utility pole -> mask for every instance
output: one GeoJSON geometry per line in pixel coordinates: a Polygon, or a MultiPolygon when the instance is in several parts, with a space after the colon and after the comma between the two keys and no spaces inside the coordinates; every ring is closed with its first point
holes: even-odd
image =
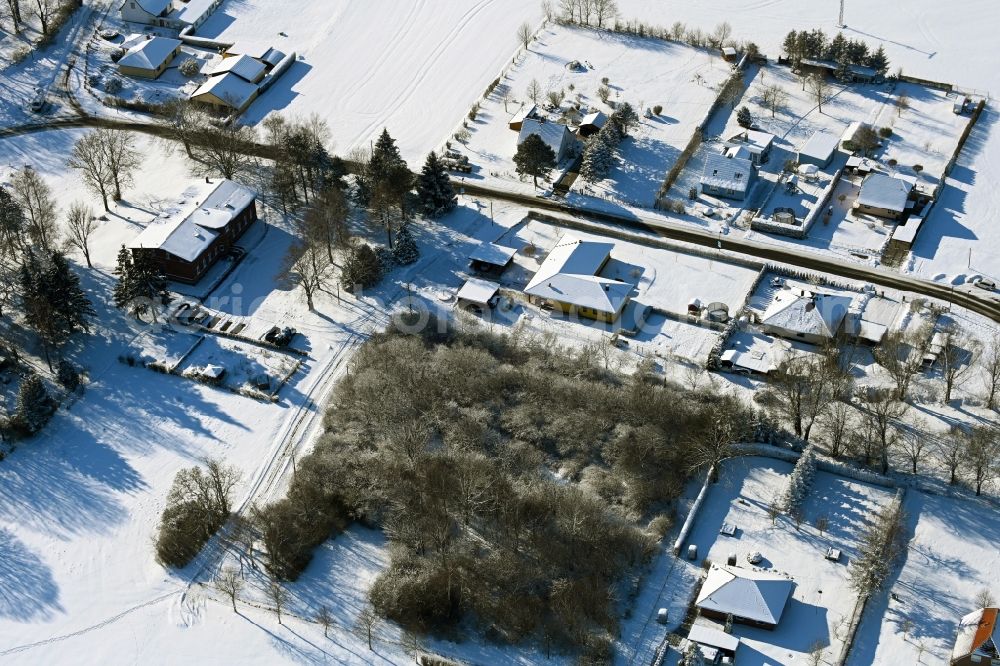
{"type": "Polygon", "coordinates": [[[844,18],[844,10],[845,0],[840,0],[840,8],[838,25],[841,28],[845,27],[844,18]]]}

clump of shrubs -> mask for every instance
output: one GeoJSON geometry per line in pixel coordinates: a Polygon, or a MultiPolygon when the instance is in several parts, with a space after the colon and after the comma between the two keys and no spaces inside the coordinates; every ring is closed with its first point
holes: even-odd
{"type": "Polygon", "coordinates": [[[196,76],[200,71],[200,66],[197,60],[193,58],[189,58],[180,64],[178,69],[183,76],[190,78],[196,76]]]}
{"type": "Polygon", "coordinates": [[[228,519],[231,511],[231,491],[239,479],[238,471],[215,460],[210,459],[205,461],[204,467],[194,467],[180,470],[175,477],[162,515],[155,546],[157,560],[166,566],[181,568],[187,565],[200,551],[203,546],[228,519]]]}

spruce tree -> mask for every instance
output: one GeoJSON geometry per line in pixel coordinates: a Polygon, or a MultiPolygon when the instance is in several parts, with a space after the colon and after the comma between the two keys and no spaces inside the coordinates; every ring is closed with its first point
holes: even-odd
{"type": "Polygon", "coordinates": [[[156,321],[155,303],[166,300],[166,281],[154,259],[146,253],[132,253],[123,244],[118,255],[118,261],[115,272],[118,277],[113,296],[116,307],[128,311],[132,316],[139,318],[148,311],[156,321]]]}
{"type": "Polygon", "coordinates": [[[807,496],[815,475],[816,468],[815,451],[811,444],[804,450],[796,464],[789,478],[788,483],[778,503],[781,510],[787,513],[791,513],[797,510],[805,500],[807,496]]]}
{"type": "Polygon", "coordinates": [[[72,271],[63,254],[58,251],[52,251],[46,259],[34,251],[28,251],[20,270],[20,290],[25,322],[42,340],[47,361],[51,367],[50,351],[61,347],[74,333],[88,329],[87,319],[96,313],[80,287],[79,278],[72,271]]]}
{"type": "Polygon", "coordinates": [[[368,244],[360,244],[352,250],[344,264],[341,276],[341,284],[347,291],[353,291],[357,285],[366,288],[376,285],[382,276],[382,266],[376,253],[368,244]]]}
{"type": "Polygon", "coordinates": [[[750,129],[753,125],[753,117],[748,106],[742,106],[737,113],[737,122],[743,129],[750,129]]]}
{"type": "Polygon", "coordinates": [[[371,197],[377,192],[387,193],[399,206],[402,214],[405,215],[405,195],[411,189],[413,182],[413,176],[406,163],[402,158],[394,140],[389,134],[385,128],[374,145],[373,152],[365,173],[365,188],[371,197]]]}
{"type": "Polygon", "coordinates": [[[392,250],[394,261],[400,265],[408,265],[417,261],[420,255],[418,247],[410,231],[409,225],[404,225],[397,234],[395,244],[392,250]]]}
{"type": "Polygon", "coordinates": [[[697,643],[689,640],[680,662],[681,666],[705,666],[705,661],[702,653],[697,643]]]}
{"type": "Polygon", "coordinates": [[[431,217],[437,217],[451,211],[455,207],[457,200],[451,181],[443,164],[433,150],[427,157],[421,173],[417,180],[417,194],[424,213],[431,217]]]}
{"type": "Polygon", "coordinates": [[[17,425],[29,434],[34,434],[41,430],[48,421],[55,409],[55,403],[41,379],[35,374],[31,374],[24,378],[19,388],[14,417],[17,425]]]}
{"type": "Polygon", "coordinates": [[[518,173],[523,176],[531,176],[534,181],[534,185],[537,189],[539,177],[546,178],[556,165],[556,154],[542,139],[538,134],[530,134],[519,146],[514,157],[514,162],[518,173]]]}
{"type": "Polygon", "coordinates": [[[877,50],[868,57],[867,65],[876,71],[878,74],[883,75],[888,71],[889,65],[889,61],[883,45],[880,45],[877,50]]]}

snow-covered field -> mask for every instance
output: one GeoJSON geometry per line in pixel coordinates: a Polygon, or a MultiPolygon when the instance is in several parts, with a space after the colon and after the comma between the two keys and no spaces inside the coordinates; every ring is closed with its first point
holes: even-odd
{"type": "Polygon", "coordinates": [[[919,663],[926,664],[945,664],[950,656],[959,618],[977,608],[975,598],[983,590],[989,591],[994,598],[1000,597],[1000,580],[995,573],[1000,570],[1000,517],[995,506],[966,498],[956,499],[910,490],[903,505],[908,517],[908,533],[912,535],[901,571],[892,581],[891,596],[883,595],[873,600],[871,608],[867,610],[851,655],[850,665],[919,663]]]}
{"type": "Polygon", "coordinates": [[[273,111],[300,116],[317,113],[329,120],[338,153],[366,145],[385,127],[397,138],[403,156],[416,166],[428,152],[440,146],[491,81],[496,78],[517,47],[515,32],[520,22],[541,20],[537,0],[417,0],[402,2],[352,2],[348,0],[314,0],[290,5],[279,0],[228,0],[198,31],[199,36],[266,45],[301,56],[299,61],[247,111],[246,121],[257,122],[273,111]]]}

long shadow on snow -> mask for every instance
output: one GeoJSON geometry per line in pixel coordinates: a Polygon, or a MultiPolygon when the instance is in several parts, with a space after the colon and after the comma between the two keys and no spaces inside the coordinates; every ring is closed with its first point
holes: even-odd
{"type": "Polygon", "coordinates": [[[54,613],[63,611],[59,601],[59,589],[54,580],[50,569],[38,555],[32,552],[10,531],[0,528],[0,618],[7,618],[22,622],[50,619],[54,613]]]}

